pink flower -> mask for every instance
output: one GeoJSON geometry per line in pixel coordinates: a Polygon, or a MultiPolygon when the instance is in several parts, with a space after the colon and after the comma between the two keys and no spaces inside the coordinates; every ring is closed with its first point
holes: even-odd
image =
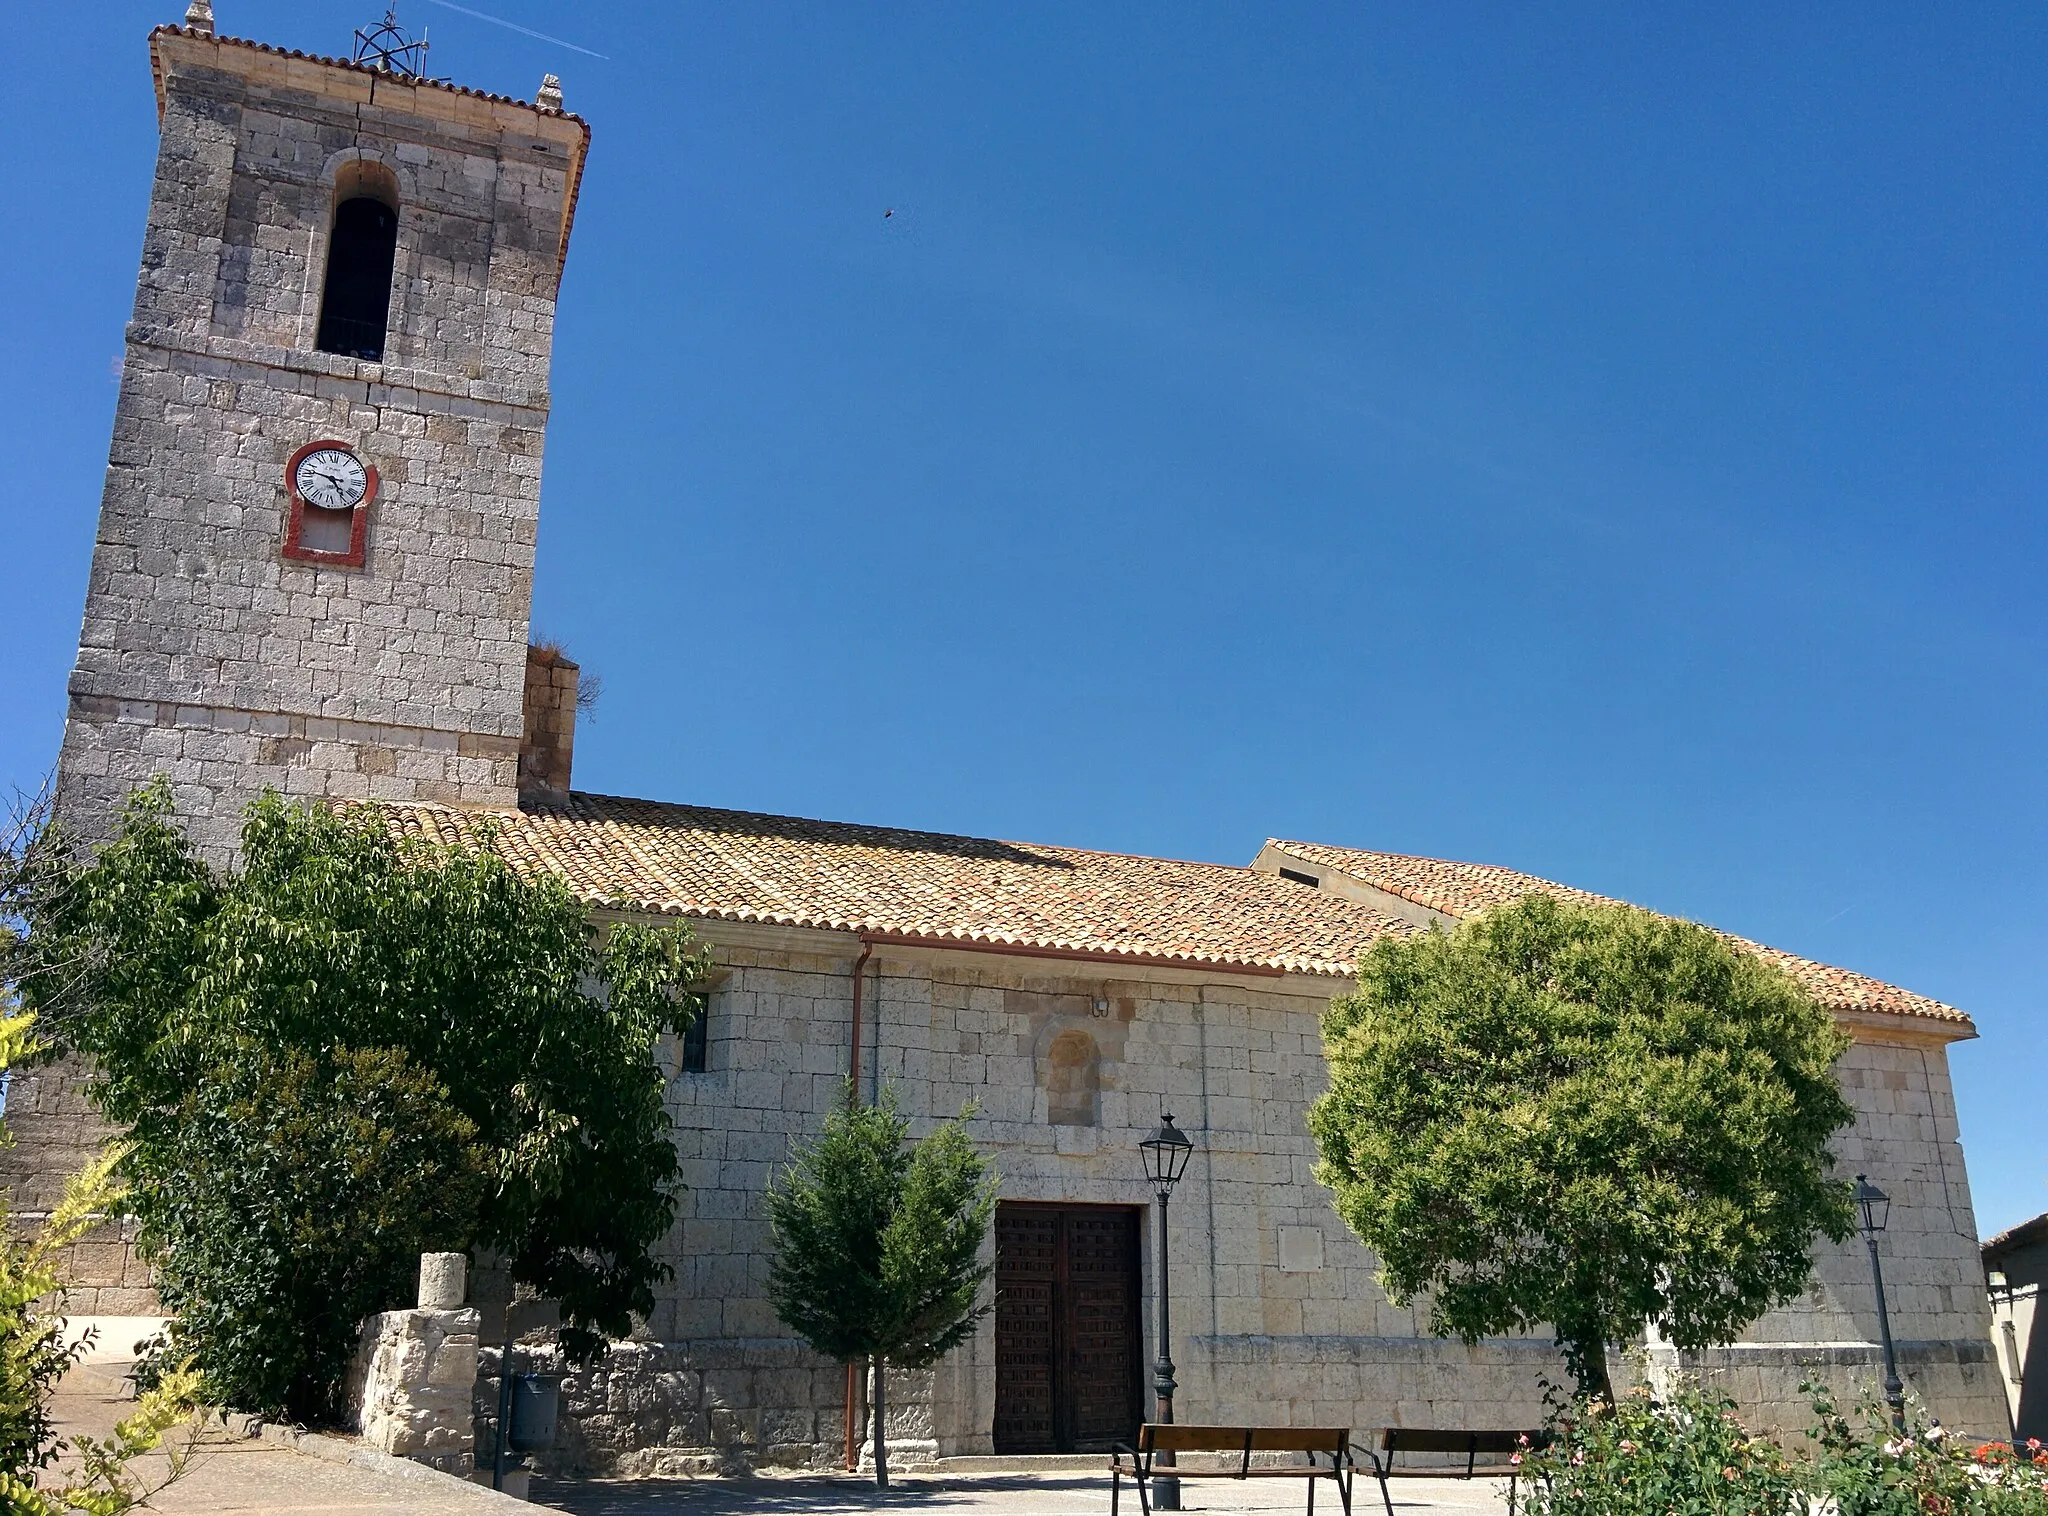
{"type": "Polygon", "coordinates": [[[1511,1454],[1509,1461],[1512,1466],[1519,1466],[1522,1462],[1522,1454],[1518,1451],[1511,1454]]]}

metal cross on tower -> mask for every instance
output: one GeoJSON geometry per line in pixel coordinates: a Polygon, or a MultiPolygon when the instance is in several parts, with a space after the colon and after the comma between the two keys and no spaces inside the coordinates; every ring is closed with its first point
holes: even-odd
{"type": "Polygon", "coordinates": [[[356,29],[352,61],[405,77],[425,79],[426,56],[429,46],[424,30],[418,39],[412,39],[397,22],[395,5],[388,7],[383,21],[370,29],[356,29]]]}

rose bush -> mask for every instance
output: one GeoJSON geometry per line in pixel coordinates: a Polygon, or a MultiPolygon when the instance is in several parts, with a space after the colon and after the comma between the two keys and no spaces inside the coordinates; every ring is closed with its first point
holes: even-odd
{"type": "Polygon", "coordinates": [[[2036,1438],[2018,1450],[2006,1443],[1978,1443],[1952,1436],[1914,1409],[1903,1432],[1893,1426],[1887,1409],[1873,1401],[1863,1404],[1854,1415],[1843,1412],[1829,1387],[1812,1381],[1804,1387],[1814,1403],[1817,1424],[1809,1435],[1816,1443],[1813,1484],[1817,1493],[1831,1498],[1839,1516],[2048,1516],[2048,1453],[2036,1438]]]}
{"type": "Polygon", "coordinates": [[[1552,1441],[1515,1455],[1531,1485],[1527,1506],[1533,1516],[1639,1516],[1674,1512],[1689,1516],[1781,1516],[1806,1509],[1806,1483],[1800,1466],[1769,1438],[1752,1435],[1737,1418],[1733,1400],[1683,1382],[1665,1399],[1641,1387],[1611,1403],[1580,1401],[1554,1419],[1552,1441]]]}

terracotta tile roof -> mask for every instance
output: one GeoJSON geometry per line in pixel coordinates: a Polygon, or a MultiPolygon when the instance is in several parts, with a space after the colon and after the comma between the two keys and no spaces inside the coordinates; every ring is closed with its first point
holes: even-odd
{"type": "Polygon", "coordinates": [[[2044,1213],[2005,1230],[1982,1242],[1980,1247],[1986,1266],[1995,1266],[2013,1252],[2048,1241],[2048,1213],[2044,1213]]]}
{"type": "Polygon", "coordinates": [[[708,919],[815,927],[930,942],[1274,973],[1289,971],[1349,977],[1362,950],[1379,934],[1416,929],[1372,906],[1309,890],[1249,868],[1161,859],[574,793],[506,817],[417,804],[383,807],[397,830],[442,841],[473,838],[495,821],[497,850],[518,868],[561,875],[584,902],[708,919]]]}
{"type": "MultiPolygon", "coordinates": [[[[1536,891],[1584,904],[1620,904],[1608,898],[1500,866],[1457,862],[1274,839],[1269,846],[1305,861],[1341,872],[1357,880],[1446,915],[1462,919],[1536,891]]],[[[1724,933],[1731,942],[1782,968],[1831,1009],[1911,1016],[1970,1026],[1970,1017],[1956,1008],[1881,981],[1724,933]]]]}

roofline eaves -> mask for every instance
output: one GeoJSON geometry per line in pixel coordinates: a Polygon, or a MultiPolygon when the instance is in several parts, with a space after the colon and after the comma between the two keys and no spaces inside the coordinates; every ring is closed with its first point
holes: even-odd
{"type": "MultiPolygon", "coordinates": [[[[557,255],[558,279],[565,263],[591,142],[591,129],[588,121],[572,111],[551,109],[530,101],[434,79],[412,78],[406,81],[409,87],[428,88],[471,99],[523,109],[544,120],[559,120],[575,124],[582,138],[564,188],[564,210],[557,255]]],[[[152,76],[160,124],[168,103],[162,56],[155,43],[160,36],[174,36],[221,46],[238,47],[278,57],[370,76],[373,80],[388,77],[385,72],[360,63],[284,48],[248,39],[209,34],[173,24],[156,25],[149,34],[152,76]]]]}

